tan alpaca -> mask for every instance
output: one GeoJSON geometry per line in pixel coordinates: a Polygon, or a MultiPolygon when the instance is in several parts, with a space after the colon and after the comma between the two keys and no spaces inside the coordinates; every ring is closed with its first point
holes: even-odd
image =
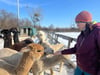
{"type": "Polygon", "coordinates": [[[2,59],[0,59],[0,75],[27,75],[34,62],[39,59],[40,59],[40,58],[44,53],[44,49],[41,45],[32,43],[33,44],[29,44],[26,48],[26,52],[24,52],[20,62],[17,67],[13,66],[14,65],[9,64],[5,61],[2,59]]]}
{"type": "Polygon", "coordinates": [[[6,74],[7,75],[11,75],[6,71],[4,70],[6,69],[1,69],[0,67],[0,71],[1,73],[0,74],[5,75],[6,74]]]}
{"type": "Polygon", "coordinates": [[[51,74],[49,75],[53,75],[53,72],[52,67],[63,61],[64,62],[67,64],[68,68],[75,68],[74,64],[69,60],[64,57],[65,56],[60,55],[56,55],[54,56],[43,58],[39,60],[35,61],[32,67],[32,69],[33,75],[39,75],[44,71],[48,69],[52,70],[51,71],[51,74]]]}
{"type": "MultiPolygon", "coordinates": [[[[53,44],[53,45],[49,43],[48,39],[49,40],[48,38],[47,40],[47,34],[43,31],[38,31],[38,37],[42,42],[41,43],[44,47],[45,48],[46,48],[49,52],[51,48],[54,52],[55,52],[59,50],[63,50],[64,48],[64,44],[53,44]]],[[[61,72],[63,64],[65,63],[61,62],[60,63],[60,67],[59,71],[61,72]]],[[[71,58],[70,55],[65,55],[66,58],[69,59],[71,58]]]]}

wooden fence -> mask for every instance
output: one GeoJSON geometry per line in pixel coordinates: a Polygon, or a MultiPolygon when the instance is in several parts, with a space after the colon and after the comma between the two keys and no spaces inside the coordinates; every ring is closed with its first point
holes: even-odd
{"type": "Polygon", "coordinates": [[[48,36],[47,34],[48,38],[53,39],[51,40],[57,42],[55,43],[60,43],[60,40],[59,42],[58,38],[62,38],[63,39],[68,40],[68,46],[67,47],[69,48],[72,41],[75,41],[76,43],[77,39],[75,38],[74,38],[60,34],[56,34],[55,32],[47,32],[48,36]]]}

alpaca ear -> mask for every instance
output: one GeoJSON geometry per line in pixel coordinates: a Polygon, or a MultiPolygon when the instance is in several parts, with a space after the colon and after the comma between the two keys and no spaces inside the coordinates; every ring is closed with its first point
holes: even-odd
{"type": "Polygon", "coordinates": [[[27,52],[31,50],[29,47],[25,47],[21,49],[20,52],[27,52]]]}

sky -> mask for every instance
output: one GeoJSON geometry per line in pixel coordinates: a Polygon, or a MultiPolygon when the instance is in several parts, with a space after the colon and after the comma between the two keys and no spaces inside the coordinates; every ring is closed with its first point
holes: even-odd
{"type": "MultiPolygon", "coordinates": [[[[39,11],[41,14],[41,19],[40,23],[42,27],[43,26],[47,27],[51,25],[52,23],[54,26],[55,27],[62,27],[60,28],[71,27],[75,22],[75,16],[80,12],[84,10],[89,11],[93,16],[93,20],[98,21],[96,22],[100,22],[100,0],[19,0],[19,18],[21,19],[25,18],[29,18],[30,20],[29,13],[32,13],[33,9],[36,10],[36,9],[40,9],[40,11],[39,11]]],[[[17,0],[0,0],[0,9],[3,9],[7,11],[12,13],[17,14],[17,0]]]]}

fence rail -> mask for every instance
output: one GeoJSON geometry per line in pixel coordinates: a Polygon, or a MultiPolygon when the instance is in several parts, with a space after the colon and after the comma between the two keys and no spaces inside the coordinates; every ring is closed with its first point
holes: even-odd
{"type": "Polygon", "coordinates": [[[47,32],[48,36],[48,38],[52,39],[53,42],[53,39],[56,43],[60,43],[58,39],[58,38],[62,38],[63,39],[68,40],[68,48],[69,48],[72,41],[75,41],[76,43],[77,39],[75,38],[74,38],[60,34],[56,34],[55,32],[47,32]]]}

